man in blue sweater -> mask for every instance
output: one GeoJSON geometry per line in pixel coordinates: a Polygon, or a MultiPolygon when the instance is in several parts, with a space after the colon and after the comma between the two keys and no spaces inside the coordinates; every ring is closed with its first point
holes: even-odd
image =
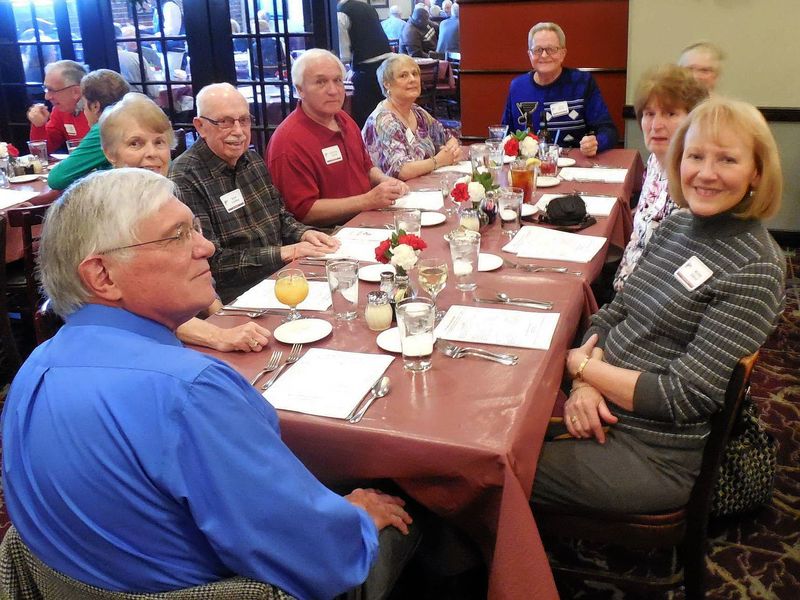
{"type": "Polygon", "coordinates": [[[532,27],[528,35],[528,52],[533,71],[515,78],[511,83],[502,122],[508,126],[510,131],[525,129],[527,122],[532,122],[534,128],[546,124],[552,140],[562,146],[579,147],[584,156],[593,156],[616,145],[618,134],[597,84],[589,73],[562,66],[567,52],[564,32],[556,23],[542,22],[532,27]]]}

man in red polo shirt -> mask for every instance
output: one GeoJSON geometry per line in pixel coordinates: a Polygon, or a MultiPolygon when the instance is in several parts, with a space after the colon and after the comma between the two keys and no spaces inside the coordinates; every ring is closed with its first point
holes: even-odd
{"type": "Polygon", "coordinates": [[[391,206],[395,199],[406,194],[409,189],[404,182],[387,176],[374,166],[364,145],[357,125],[349,115],[342,110],[345,98],[344,81],[345,70],[339,59],[327,50],[313,49],[305,52],[293,65],[292,75],[301,103],[278,127],[270,140],[266,162],[274,184],[282,194],[287,208],[299,220],[309,225],[322,226],[341,224],[361,212],[391,206]]]}
{"type": "Polygon", "coordinates": [[[44,82],[45,99],[52,104],[53,109],[52,114],[44,104],[35,104],[28,109],[27,117],[31,124],[30,140],[47,140],[48,151],[52,153],[64,146],[67,140],[81,140],[88,133],[89,125],[82,108],[80,82],[87,71],[79,63],[69,60],[60,60],[46,66],[44,82]]]}

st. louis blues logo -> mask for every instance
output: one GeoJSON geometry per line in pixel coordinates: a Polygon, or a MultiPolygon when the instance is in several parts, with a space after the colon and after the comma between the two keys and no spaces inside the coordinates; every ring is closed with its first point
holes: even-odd
{"type": "Polygon", "coordinates": [[[516,106],[519,112],[519,115],[517,119],[518,124],[524,128],[527,124],[527,114],[536,110],[539,103],[535,101],[533,102],[517,102],[516,106]]]}

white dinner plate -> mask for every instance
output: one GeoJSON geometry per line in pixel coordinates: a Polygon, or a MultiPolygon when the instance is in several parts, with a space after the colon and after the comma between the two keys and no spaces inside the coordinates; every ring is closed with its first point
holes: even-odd
{"type": "Polygon", "coordinates": [[[317,341],[325,337],[331,333],[333,325],[329,322],[321,319],[307,318],[303,318],[297,320],[282,324],[274,330],[273,335],[275,339],[283,343],[290,344],[304,344],[317,341]]]}
{"type": "Polygon", "coordinates": [[[536,188],[545,188],[554,187],[560,184],[562,180],[557,177],[547,176],[538,176],[536,179],[536,188]]]}
{"type": "Polygon", "coordinates": [[[401,347],[400,336],[398,327],[393,327],[382,332],[377,336],[376,341],[377,345],[382,349],[388,352],[397,353],[401,353],[401,347]]]}
{"type": "Polygon", "coordinates": [[[442,213],[438,212],[426,211],[421,213],[421,226],[425,227],[437,225],[442,223],[446,221],[446,215],[442,213]]]}
{"type": "Polygon", "coordinates": [[[478,262],[478,272],[492,271],[502,266],[503,262],[501,257],[493,254],[485,253],[479,253],[478,262]]]}
{"type": "Polygon", "coordinates": [[[38,174],[24,174],[26,175],[21,175],[8,178],[9,182],[17,184],[18,183],[25,183],[35,181],[42,175],[38,174]]]}
{"type": "Polygon", "coordinates": [[[535,205],[525,203],[521,205],[521,216],[524,217],[530,216],[536,213],[537,209],[535,205]]]}
{"type": "Polygon", "coordinates": [[[380,282],[381,273],[389,271],[387,272],[395,273],[395,267],[390,264],[377,263],[375,264],[371,264],[360,268],[358,272],[359,279],[368,282],[380,282]]]}
{"type": "Polygon", "coordinates": [[[560,167],[568,167],[572,166],[576,164],[576,160],[572,158],[568,157],[559,157],[557,162],[557,166],[560,167]]]}

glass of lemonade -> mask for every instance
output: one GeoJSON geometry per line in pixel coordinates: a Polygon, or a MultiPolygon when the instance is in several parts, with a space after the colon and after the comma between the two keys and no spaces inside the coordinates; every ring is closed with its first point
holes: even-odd
{"type": "Polygon", "coordinates": [[[435,307],[431,299],[416,297],[399,301],[396,307],[397,319],[404,365],[405,369],[414,372],[421,372],[430,369],[434,343],[435,307]]]}
{"type": "MultiPolygon", "coordinates": [[[[448,267],[447,260],[442,258],[424,258],[417,263],[418,279],[420,285],[430,296],[433,301],[435,307],[437,298],[439,294],[446,286],[448,271],[448,267]]],[[[436,309],[436,319],[439,320],[444,317],[445,311],[436,309]]]]}
{"type": "Polygon", "coordinates": [[[336,319],[347,321],[354,320],[357,316],[359,296],[358,261],[353,259],[342,259],[327,261],[326,268],[327,278],[331,294],[333,311],[336,319]]]}
{"type": "Polygon", "coordinates": [[[308,297],[309,289],[308,283],[303,272],[298,269],[287,269],[278,273],[276,280],[274,291],[275,295],[279,302],[290,307],[290,312],[282,322],[287,322],[302,318],[302,316],[295,307],[308,297]]]}

